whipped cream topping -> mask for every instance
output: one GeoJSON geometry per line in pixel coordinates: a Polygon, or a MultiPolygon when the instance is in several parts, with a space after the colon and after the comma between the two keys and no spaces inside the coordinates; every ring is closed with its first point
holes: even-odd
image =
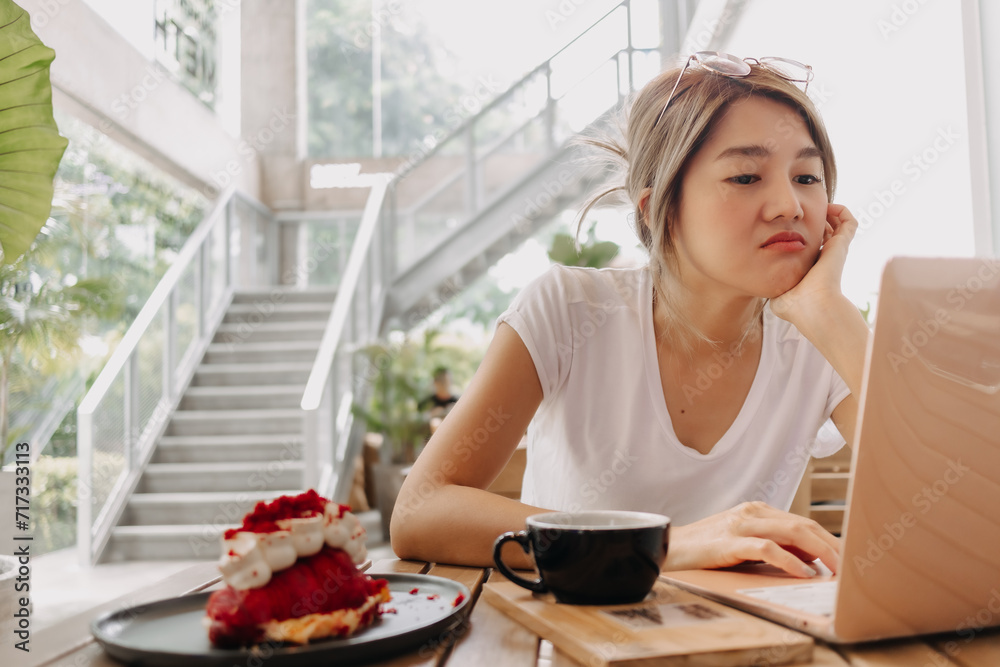
{"type": "Polygon", "coordinates": [[[324,545],[344,550],[357,565],[367,559],[366,532],[357,516],[336,503],[327,502],[322,514],[316,513],[311,516],[281,519],[274,522],[278,529],[267,532],[253,532],[244,530],[230,531],[222,542],[222,556],[218,565],[225,583],[235,589],[242,590],[262,587],[270,581],[272,574],[290,567],[298,558],[311,556],[319,552],[324,545]]]}
{"type": "Polygon", "coordinates": [[[330,547],[343,549],[350,556],[355,564],[360,564],[367,558],[366,539],[366,531],[357,516],[348,511],[340,512],[339,506],[331,502],[326,507],[324,515],[324,539],[330,547]]]}

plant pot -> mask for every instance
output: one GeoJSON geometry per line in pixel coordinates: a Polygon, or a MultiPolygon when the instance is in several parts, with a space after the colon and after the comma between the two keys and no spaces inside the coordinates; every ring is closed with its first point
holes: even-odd
{"type": "Polygon", "coordinates": [[[377,508],[381,515],[381,522],[384,540],[389,541],[389,525],[395,502],[404,480],[411,467],[411,464],[381,463],[372,464],[372,474],[377,508]]]}

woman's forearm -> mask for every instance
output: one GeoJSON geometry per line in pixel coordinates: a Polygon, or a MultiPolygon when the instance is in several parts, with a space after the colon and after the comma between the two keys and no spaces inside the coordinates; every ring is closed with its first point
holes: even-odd
{"type": "Polygon", "coordinates": [[[860,396],[862,387],[864,363],[870,331],[858,308],[843,295],[837,298],[814,307],[809,317],[800,319],[796,325],[802,333],[830,363],[847,385],[851,392],[834,410],[832,418],[847,443],[853,446],[860,396]]]}
{"type": "MultiPolygon", "coordinates": [[[[434,487],[426,484],[413,486],[397,498],[391,521],[391,541],[394,552],[401,558],[474,566],[492,566],[493,541],[504,532],[524,530],[526,517],[546,511],[480,489],[456,485],[434,487]]],[[[531,560],[520,550],[514,548],[504,552],[504,559],[512,568],[531,568],[531,560]]]]}
{"type": "Polygon", "coordinates": [[[797,325],[802,334],[807,338],[830,363],[848,386],[855,397],[860,394],[865,356],[868,338],[870,331],[858,308],[844,296],[829,303],[818,306],[812,316],[797,325]]]}
{"type": "MultiPolygon", "coordinates": [[[[438,428],[414,464],[401,489],[393,512],[390,531],[393,550],[399,557],[467,565],[488,566],[492,564],[492,544],[501,533],[525,529],[525,517],[545,511],[485,491],[504,468],[525,432],[542,399],[542,389],[530,354],[514,329],[503,323],[498,327],[492,343],[470,386],[438,428]]],[[[530,562],[521,555],[511,554],[511,566],[528,567],[530,562]]]]}

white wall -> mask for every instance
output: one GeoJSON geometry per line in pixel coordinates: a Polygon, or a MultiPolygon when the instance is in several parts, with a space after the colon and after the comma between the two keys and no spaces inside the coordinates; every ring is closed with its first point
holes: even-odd
{"type": "Polygon", "coordinates": [[[154,32],[152,28],[154,19],[154,0],[128,0],[124,2],[120,0],[83,0],[87,4],[137,50],[146,58],[152,60],[154,56],[154,32]]]}
{"type": "MultiPolygon", "coordinates": [[[[18,4],[30,13],[32,26],[42,41],[57,52],[51,68],[54,105],[96,127],[124,146],[185,183],[201,190],[211,198],[222,184],[219,174],[225,175],[251,196],[260,198],[260,170],[256,160],[248,158],[232,128],[232,119],[222,119],[183,87],[173,81],[134,44],[140,38],[126,39],[84,0],[18,0],[18,4]],[[234,177],[228,175],[226,167],[235,162],[241,166],[234,177]]],[[[153,28],[151,21],[148,27],[151,36],[153,28]]]]}

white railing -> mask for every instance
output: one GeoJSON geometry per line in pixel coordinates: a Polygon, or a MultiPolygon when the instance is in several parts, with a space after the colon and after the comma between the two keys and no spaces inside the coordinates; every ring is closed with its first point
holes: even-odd
{"type": "Polygon", "coordinates": [[[550,58],[543,62],[429,149],[418,152],[401,168],[392,186],[397,255],[392,258],[396,276],[415,263],[434,254],[434,248],[460,225],[492,206],[541,165],[551,160],[570,138],[606,113],[661,70],[662,44],[658,30],[654,39],[637,40],[636,35],[640,23],[658,20],[658,12],[666,10],[655,0],[626,0],[614,7],[550,58]]]}
{"type": "Polygon", "coordinates": [[[385,259],[388,238],[384,201],[390,177],[381,176],[373,180],[365,208],[344,269],[340,275],[336,299],[302,398],[305,472],[303,485],[343,502],[349,487],[351,466],[361,441],[360,430],[354,426],[351,406],[356,398],[356,389],[365,392],[356,382],[365,378],[356,354],[358,347],[378,337],[389,276],[385,259]]]}
{"type": "Polygon", "coordinates": [[[82,563],[96,563],[165,427],[230,302],[234,288],[273,284],[277,267],[274,242],[274,217],[264,206],[231,190],[197,227],[136,318],[78,408],[78,549],[82,563]]]}

